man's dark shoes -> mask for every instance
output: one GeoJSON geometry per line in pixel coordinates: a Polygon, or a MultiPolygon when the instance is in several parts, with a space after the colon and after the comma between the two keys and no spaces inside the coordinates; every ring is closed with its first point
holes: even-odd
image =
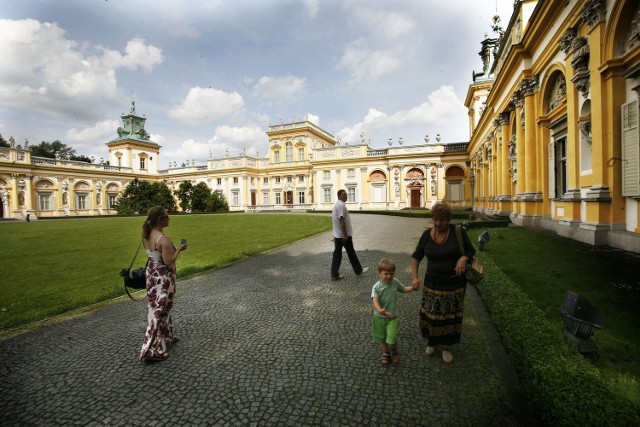
{"type": "Polygon", "coordinates": [[[336,281],[344,278],[344,276],[343,275],[339,275],[336,277],[332,277],[331,279],[332,281],[336,281]]]}

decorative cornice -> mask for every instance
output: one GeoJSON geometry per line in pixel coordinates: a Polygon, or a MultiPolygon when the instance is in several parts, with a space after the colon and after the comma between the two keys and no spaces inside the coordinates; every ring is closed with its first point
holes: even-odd
{"type": "Polygon", "coordinates": [[[535,92],[538,87],[538,76],[533,76],[533,77],[525,79],[520,82],[518,90],[522,95],[523,97],[532,96],[535,92]]]}

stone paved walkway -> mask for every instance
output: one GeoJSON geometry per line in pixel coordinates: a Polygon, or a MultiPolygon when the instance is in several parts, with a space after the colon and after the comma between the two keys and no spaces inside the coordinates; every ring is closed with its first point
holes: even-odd
{"type": "Polygon", "coordinates": [[[462,343],[454,348],[455,363],[446,366],[439,356],[426,358],[416,316],[421,292],[400,295],[400,365],[384,367],[378,363],[379,348],[370,342],[370,290],[377,277],[375,263],[384,256],[397,261],[396,277],[406,283],[410,281],[410,254],[427,224],[425,220],[371,215],[353,215],[356,249],[363,265],[371,266],[371,272],[359,277],[353,274],[345,254],[342,265],[343,281],[331,282],[329,272],[333,245],[330,231],[213,272],[179,281],[174,317],[175,329],[182,339],[165,362],[148,366],[136,361],[146,325],[145,302],[125,300],[0,341],[0,425],[113,425],[364,426],[443,426],[532,425],[532,418],[519,393],[516,378],[493,325],[475,289],[468,287],[462,343]]]}

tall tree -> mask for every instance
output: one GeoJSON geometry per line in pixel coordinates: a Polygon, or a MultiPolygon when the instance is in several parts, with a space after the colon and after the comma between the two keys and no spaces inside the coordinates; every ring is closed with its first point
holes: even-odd
{"type": "Polygon", "coordinates": [[[212,194],[211,191],[205,182],[201,182],[194,186],[191,196],[191,212],[207,212],[207,203],[210,198],[212,194]]]}
{"type": "Polygon", "coordinates": [[[188,180],[186,181],[182,181],[179,186],[177,190],[174,191],[175,196],[178,198],[180,207],[185,213],[191,209],[191,198],[193,190],[193,184],[188,180]]]}
{"type": "Polygon", "coordinates": [[[228,204],[222,192],[213,191],[207,201],[207,207],[206,212],[228,212],[229,210],[228,204]]]}
{"type": "Polygon", "coordinates": [[[0,147],[9,147],[10,145],[2,136],[0,133],[0,147]]]}
{"type": "Polygon", "coordinates": [[[116,203],[115,208],[118,213],[123,215],[142,214],[146,214],[149,208],[156,206],[164,206],[168,211],[173,212],[176,210],[175,201],[171,192],[165,181],[153,183],[146,181],[142,181],[136,178],[128,184],[116,203]]]}
{"type": "Polygon", "coordinates": [[[76,154],[75,149],[69,147],[65,144],[58,140],[56,140],[50,143],[43,140],[39,145],[34,146],[31,148],[32,156],[39,157],[51,158],[53,159],[57,157],[61,159],[69,159],[76,154]]]}
{"type": "Polygon", "coordinates": [[[90,158],[84,155],[73,155],[71,156],[70,156],[69,160],[78,161],[82,162],[93,163],[93,160],[90,158]]]}

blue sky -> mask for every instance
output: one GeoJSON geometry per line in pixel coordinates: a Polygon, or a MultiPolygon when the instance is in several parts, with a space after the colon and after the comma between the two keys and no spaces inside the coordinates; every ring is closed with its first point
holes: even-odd
{"type": "Polygon", "coordinates": [[[147,116],[146,129],[162,147],[160,167],[193,159],[202,164],[210,156],[237,155],[242,151],[262,157],[269,151],[266,132],[270,123],[291,122],[306,117],[348,144],[360,143],[362,133],[372,148],[387,148],[387,140],[403,138],[405,145],[424,144],[425,133],[433,143],[438,132],[445,144],[469,140],[465,98],[473,70],[481,69],[480,43],[486,33],[491,34],[491,18],[497,11],[505,28],[513,8],[513,0],[136,0],[0,0],[0,51],[4,52],[0,67],[0,132],[6,140],[12,135],[18,143],[61,140],[81,154],[107,157],[105,142],[115,138],[121,114],[128,113],[133,98],[138,114],[147,116]]]}

